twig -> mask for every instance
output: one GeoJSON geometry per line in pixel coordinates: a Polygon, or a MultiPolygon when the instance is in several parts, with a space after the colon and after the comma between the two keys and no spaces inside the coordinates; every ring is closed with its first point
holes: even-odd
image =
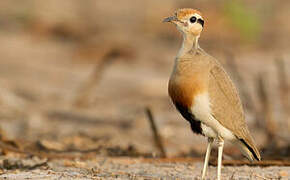
{"type": "Polygon", "coordinates": [[[113,61],[115,56],[115,52],[116,51],[112,50],[105,55],[104,56],[99,63],[95,65],[95,68],[91,75],[89,76],[87,81],[82,84],[77,93],[77,96],[74,102],[73,101],[73,105],[78,106],[83,106],[87,105],[88,102],[94,88],[99,82],[100,81],[105,70],[113,61]]]}
{"type": "Polygon", "coordinates": [[[105,46],[105,45],[102,46],[103,50],[101,51],[103,51],[102,56],[98,57],[98,61],[95,65],[94,71],[92,73],[88,78],[86,82],[84,82],[78,90],[77,95],[74,102],[73,101],[73,105],[78,106],[84,106],[88,104],[90,98],[93,93],[94,88],[95,88],[102,78],[102,76],[107,68],[117,59],[121,57],[124,58],[129,58],[129,59],[133,57],[133,52],[128,48],[121,45],[117,45],[109,44],[109,46],[105,46]]]}
{"type": "Polygon", "coordinates": [[[150,108],[148,107],[146,107],[145,110],[147,116],[150,123],[150,126],[154,136],[154,139],[155,143],[161,154],[161,157],[166,157],[166,153],[160,136],[158,132],[157,125],[156,127],[155,120],[152,113],[150,108]]]}
{"type": "Polygon", "coordinates": [[[234,176],[236,172],[234,171],[231,176],[230,179],[230,180],[234,180],[234,176]]]}

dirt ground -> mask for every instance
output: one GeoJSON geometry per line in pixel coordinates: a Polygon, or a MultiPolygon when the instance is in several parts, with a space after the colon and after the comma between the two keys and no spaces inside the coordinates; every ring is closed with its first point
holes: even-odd
{"type": "MultiPolygon", "coordinates": [[[[20,167],[13,169],[12,165],[10,170],[6,170],[1,172],[0,178],[7,179],[200,179],[200,175],[203,167],[199,159],[188,158],[186,159],[177,159],[169,161],[162,159],[127,158],[117,158],[99,157],[92,160],[83,161],[79,160],[53,160],[48,162],[44,160],[40,160],[36,158],[22,161],[23,165],[21,168],[17,159],[9,159],[9,163],[5,164],[15,165],[20,167]]],[[[290,167],[279,167],[275,166],[265,167],[251,167],[244,165],[242,166],[224,166],[222,169],[222,179],[280,179],[289,179],[290,167]]],[[[210,166],[208,170],[207,179],[216,179],[216,167],[210,166]]]]}
{"type": "MultiPolygon", "coordinates": [[[[263,161],[259,164],[249,164],[242,156],[238,149],[227,143],[224,150],[224,166],[222,173],[224,179],[290,179],[290,112],[290,60],[289,37],[290,25],[288,21],[290,4],[286,1],[280,4],[269,1],[263,3],[246,1],[245,5],[252,14],[246,21],[253,21],[260,18],[258,30],[247,24],[238,29],[228,16],[224,8],[235,6],[227,1],[210,3],[206,1],[180,1],[170,0],[165,4],[151,0],[134,3],[128,0],[118,3],[114,1],[73,0],[69,2],[53,0],[45,3],[33,0],[22,3],[14,1],[0,2],[0,150],[0,179],[200,179],[203,158],[206,148],[206,139],[192,134],[189,126],[173,107],[167,95],[167,84],[176,54],[181,42],[181,37],[174,26],[161,23],[162,19],[171,14],[177,7],[199,7],[206,16],[206,25],[200,41],[201,46],[224,65],[238,87],[245,107],[247,123],[257,145],[261,151],[263,161]],[[146,109],[151,111],[165,150],[166,158],[161,158],[162,154],[155,140],[146,109]],[[245,38],[243,33],[254,34],[256,38],[250,39],[245,38]]],[[[217,152],[214,148],[212,155],[208,178],[215,179],[216,173],[215,161],[217,152]]]]}

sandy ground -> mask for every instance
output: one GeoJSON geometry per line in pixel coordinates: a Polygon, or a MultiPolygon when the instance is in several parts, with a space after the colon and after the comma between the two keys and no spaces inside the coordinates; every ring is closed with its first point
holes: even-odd
{"type": "MultiPolygon", "coordinates": [[[[2,171],[0,178],[7,179],[83,179],[200,179],[200,175],[202,170],[202,163],[197,161],[196,159],[192,159],[192,163],[190,159],[188,159],[184,162],[164,162],[157,159],[156,160],[139,158],[113,158],[102,157],[86,161],[74,160],[54,160],[42,165],[32,170],[22,169],[2,171]]],[[[222,179],[229,179],[237,180],[246,179],[277,179],[286,180],[290,178],[290,167],[267,167],[231,166],[224,166],[222,169],[222,179]]],[[[207,175],[208,179],[216,179],[216,167],[212,166],[209,166],[209,170],[207,175]]],[[[33,164],[33,162],[24,162],[24,164],[30,164],[30,168],[33,164]]]]}

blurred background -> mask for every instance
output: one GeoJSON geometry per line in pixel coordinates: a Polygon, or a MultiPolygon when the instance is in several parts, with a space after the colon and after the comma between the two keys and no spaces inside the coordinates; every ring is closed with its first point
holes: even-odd
{"type": "MultiPolygon", "coordinates": [[[[90,154],[100,156],[128,156],[155,157],[164,156],[152,129],[152,120],[154,121],[165,152],[168,157],[202,157],[206,148],[206,139],[191,132],[189,124],[179,115],[171,103],[167,93],[167,84],[173,65],[174,59],[181,45],[182,36],[173,25],[162,23],[163,18],[173,14],[176,9],[186,7],[199,9],[203,14],[205,21],[205,27],[200,39],[200,46],[222,63],[226,68],[238,87],[246,111],[247,123],[264,159],[289,159],[290,151],[290,78],[290,22],[290,1],[272,0],[245,1],[239,0],[176,0],[158,1],[152,0],[140,1],[124,0],[120,1],[108,0],[61,0],[40,1],[34,0],[10,0],[0,2],[0,108],[1,144],[2,154],[5,155],[11,151],[70,153],[90,154]]],[[[230,145],[225,147],[225,159],[235,159],[241,157],[240,151],[230,145]]]]}

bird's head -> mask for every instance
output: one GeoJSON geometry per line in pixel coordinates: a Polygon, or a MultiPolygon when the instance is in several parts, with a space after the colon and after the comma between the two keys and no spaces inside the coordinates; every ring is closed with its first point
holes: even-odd
{"type": "Polygon", "coordinates": [[[203,29],[204,23],[203,17],[199,11],[194,9],[187,8],[185,9],[180,9],[176,11],[175,12],[173,16],[165,18],[163,21],[164,22],[170,22],[176,25],[178,30],[187,35],[200,36],[201,33],[203,29]]]}

